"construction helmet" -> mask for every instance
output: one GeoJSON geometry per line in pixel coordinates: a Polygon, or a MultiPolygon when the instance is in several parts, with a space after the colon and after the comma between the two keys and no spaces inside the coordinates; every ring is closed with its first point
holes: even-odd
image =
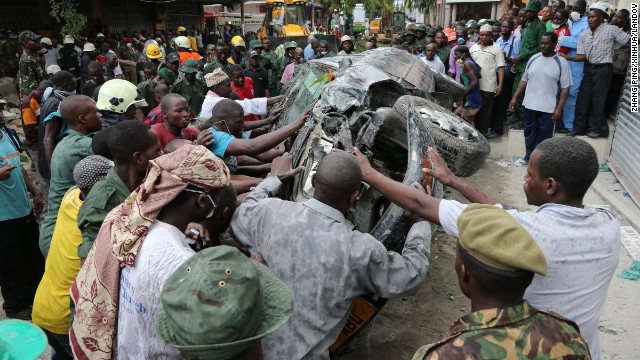
{"type": "Polygon", "coordinates": [[[181,48],[185,48],[189,49],[191,48],[190,43],[188,38],[184,36],[177,36],[174,41],[177,46],[181,48]]]}
{"type": "Polygon", "coordinates": [[[610,3],[603,1],[598,1],[589,7],[589,10],[593,10],[595,9],[600,10],[606,15],[605,19],[610,19],[614,16],[617,11],[610,3]]]}
{"type": "Polygon", "coordinates": [[[146,56],[150,59],[156,59],[161,58],[162,55],[160,49],[157,45],[151,43],[147,45],[145,52],[146,56]]]}
{"type": "Polygon", "coordinates": [[[235,35],[231,40],[231,44],[236,47],[246,47],[246,46],[245,42],[241,36],[235,35]]]}
{"type": "Polygon", "coordinates": [[[142,96],[138,92],[136,86],[126,80],[118,79],[113,79],[104,83],[100,89],[96,105],[99,110],[115,112],[116,113],[125,113],[131,105],[141,106],[145,106],[146,102],[142,96]]]}
{"type": "Polygon", "coordinates": [[[182,26],[178,26],[177,29],[178,32],[186,31],[186,28],[182,26]]]}

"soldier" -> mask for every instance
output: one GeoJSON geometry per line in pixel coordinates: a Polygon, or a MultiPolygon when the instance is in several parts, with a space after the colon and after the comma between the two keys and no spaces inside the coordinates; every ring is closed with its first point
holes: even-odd
{"type": "Polygon", "coordinates": [[[210,63],[206,65],[203,71],[203,75],[211,73],[217,68],[221,68],[230,78],[231,76],[231,65],[234,65],[228,61],[229,55],[229,50],[227,45],[223,42],[219,42],[215,45],[217,56],[217,60],[210,63]]]}
{"type": "Polygon", "coordinates": [[[168,54],[167,55],[165,61],[158,66],[158,70],[165,68],[169,70],[174,73],[175,77],[179,75],[178,68],[179,70],[179,62],[180,58],[178,53],[176,52],[172,52],[168,54]]]}
{"type": "Polygon", "coordinates": [[[19,64],[18,57],[19,50],[16,43],[9,38],[5,29],[0,29],[0,73],[2,76],[15,77],[17,73],[19,64]]]}
{"type": "Polygon", "coordinates": [[[262,46],[260,54],[261,58],[264,58],[269,60],[272,66],[268,69],[269,82],[269,86],[270,94],[273,96],[277,95],[277,90],[279,79],[276,79],[274,75],[276,64],[278,60],[276,53],[270,49],[270,40],[266,36],[262,38],[261,44],[262,46]]]}
{"type": "MultiPolygon", "coordinates": [[[[250,40],[250,47],[249,52],[251,53],[255,51],[258,55],[262,55],[261,54],[263,47],[261,43],[256,40],[250,40]]],[[[258,63],[260,67],[266,70],[272,69],[272,65],[271,61],[267,58],[260,56],[258,63]]],[[[243,59],[240,65],[245,69],[250,68],[250,63],[249,61],[250,55],[248,54],[247,58],[243,59]]]]}
{"type": "MultiPolygon", "coordinates": [[[[140,58],[136,58],[133,47],[131,43],[131,39],[127,37],[123,39],[124,46],[121,46],[118,50],[117,54],[120,59],[132,61],[136,62],[140,58]]],[[[136,85],[138,84],[137,74],[135,66],[124,65],[123,68],[124,75],[126,80],[136,85]]]]}
{"type": "Polygon", "coordinates": [[[180,68],[179,71],[183,73],[184,77],[180,78],[173,86],[171,89],[171,93],[176,93],[181,95],[186,99],[192,113],[195,114],[199,114],[205,97],[206,87],[203,81],[196,79],[196,76],[198,69],[196,60],[188,58],[180,68]]]}
{"type": "Polygon", "coordinates": [[[535,274],[547,276],[547,264],[543,252],[528,232],[506,211],[493,205],[474,204],[467,207],[458,218],[459,236],[455,266],[459,284],[463,294],[471,299],[472,312],[455,321],[445,338],[435,343],[421,347],[414,355],[413,360],[432,359],[467,359],[471,358],[500,359],[515,357],[536,358],[552,358],[591,359],[588,346],[580,334],[578,326],[572,321],[552,312],[541,311],[531,306],[523,297],[535,274]]]}
{"type": "Polygon", "coordinates": [[[415,29],[416,39],[416,44],[418,48],[423,49],[424,49],[425,44],[425,40],[427,32],[426,26],[423,24],[418,24],[415,29]]]}
{"type": "Polygon", "coordinates": [[[19,75],[18,82],[20,93],[20,99],[23,100],[33,91],[37,89],[39,83],[46,79],[43,68],[37,61],[36,55],[39,45],[38,41],[42,36],[38,35],[31,31],[27,30],[20,33],[19,40],[24,49],[19,62],[19,75]]]}
{"type": "Polygon", "coordinates": [[[144,81],[138,84],[137,87],[139,91],[145,99],[148,105],[148,109],[154,109],[158,104],[155,100],[154,89],[157,84],[157,69],[154,63],[150,62],[145,62],[143,67],[145,74],[150,73],[152,75],[144,81]]]}

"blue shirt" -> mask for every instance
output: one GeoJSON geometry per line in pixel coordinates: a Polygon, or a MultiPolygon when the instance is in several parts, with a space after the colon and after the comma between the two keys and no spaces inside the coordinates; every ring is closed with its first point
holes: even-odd
{"type": "Polygon", "coordinates": [[[520,43],[520,39],[512,35],[507,41],[504,41],[503,37],[497,38],[496,42],[501,48],[506,57],[510,58],[514,58],[519,52],[520,43]]]}
{"type": "Polygon", "coordinates": [[[312,59],[312,55],[314,54],[313,48],[312,48],[311,44],[309,44],[305,47],[304,52],[304,58],[305,60],[309,60],[312,59]]]}
{"type": "Polygon", "coordinates": [[[214,143],[209,146],[209,150],[211,150],[213,154],[224,160],[225,156],[226,150],[230,143],[236,138],[230,134],[216,129],[212,127],[210,129],[213,134],[214,138],[214,143]]]}
{"type": "Polygon", "coordinates": [[[16,167],[12,170],[9,178],[0,182],[0,221],[5,221],[20,218],[28,215],[31,211],[31,205],[27,194],[27,190],[21,169],[20,152],[13,144],[4,130],[0,130],[0,167],[10,164],[16,167]]]}

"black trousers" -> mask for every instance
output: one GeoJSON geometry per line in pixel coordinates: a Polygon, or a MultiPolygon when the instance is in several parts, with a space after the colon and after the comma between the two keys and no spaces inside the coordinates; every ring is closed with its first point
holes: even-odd
{"type": "Polygon", "coordinates": [[[577,134],[583,134],[586,132],[593,132],[598,133],[602,136],[608,136],[608,126],[606,118],[605,107],[613,73],[612,64],[597,64],[597,65],[586,63],[584,67],[584,76],[581,83],[576,104],[575,117],[573,127],[573,132],[577,134]]]}
{"type": "Polygon", "coordinates": [[[482,106],[479,112],[475,118],[475,126],[478,131],[482,134],[486,134],[490,126],[495,102],[495,93],[493,92],[480,91],[482,99],[482,106]]]}
{"type": "Polygon", "coordinates": [[[606,115],[615,114],[617,109],[624,85],[626,77],[626,75],[622,74],[613,74],[611,80],[609,93],[607,98],[605,111],[606,115]]]}
{"type": "Polygon", "coordinates": [[[499,134],[503,134],[504,121],[507,115],[509,102],[511,101],[513,95],[511,90],[513,87],[515,76],[510,70],[511,65],[509,64],[505,68],[505,73],[503,81],[502,94],[495,99],[493,114],[490,125],[490,129],[494,132],[499,134]]]}
{"type": "Polygon", "coordinates": [[[32,305],[37,288],[44,272],[45,259],[39,249],[39,230],[33,212],[24,217],[0,222],[0,288],[4,301],[3,307],[7,315],[24,310],[32,305]]]}

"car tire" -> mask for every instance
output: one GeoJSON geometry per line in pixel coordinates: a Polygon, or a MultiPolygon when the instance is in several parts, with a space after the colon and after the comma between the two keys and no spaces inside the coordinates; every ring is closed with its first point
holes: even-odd
{"type": "Polygon", "coordinates": [[[452,112],[426,99],[413,96],[402,96],[395,102],[394,109],[404,116],[408,116],[409,108],[413,108],[415,114],[419,114],[425,122],[438,151],[445,161],[447,165],[456,176],[465,177],[473,175],[482,165],[486,161],[491,149],[489,144],[482,134],[452,112]]]}
{"type": "Polygon", "coordinates": [[[432,71],[435,88],[435,92],[440,92],[450,94],[454,102],[461,102],[466,90],[464,86],[449,76],[438,71],[432,71]]]}

